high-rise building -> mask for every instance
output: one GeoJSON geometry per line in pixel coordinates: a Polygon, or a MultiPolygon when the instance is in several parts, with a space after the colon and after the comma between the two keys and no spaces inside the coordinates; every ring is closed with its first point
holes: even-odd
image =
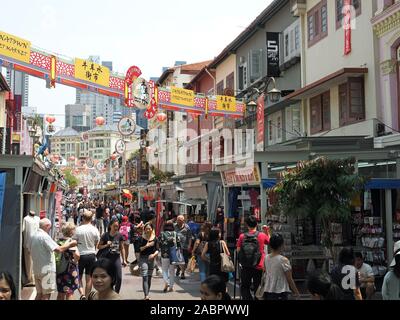
{"type": "Polygon", "coordinates": [[[18,95],[21,96],[22,102],[21,106],[27,107],[29,104],[29,77],[27,74],[17,71],[9,69],[7,69],[6,74],[6,80],[12,91],[14,95],[18,95]]]}
{"type": "Polygon", "coordinates": [[[87,105],[79,104],[70,104],[65,106],[65,127],[70,127],[78,132],[82,132],[87,131],[93,128],[91,118],[91,106],[86,104],[87,105]]]}

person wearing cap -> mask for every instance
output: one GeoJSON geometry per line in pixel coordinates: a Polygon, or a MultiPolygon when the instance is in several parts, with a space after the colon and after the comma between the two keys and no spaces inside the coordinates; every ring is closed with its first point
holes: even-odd
{"type": "Polygon", "coordinates": [[[390,265],[390,270],[385,276],[384,281],[383,279],[382,294],[383,300],[400,300],[400,240],[394,244],[394,257],[390,265]]]}
{"type": "Polygon", "coordinates": [[[32,236],[38,231],[39,227],[40,218],[35,215],[35,211],[30,211],[28,215],[24,217],[23,222],[22,230],[23,234],[23,245],[25,265],[25,269],[27,280],[27,286],[34,286],[33,272],[32,267],[31,244],[32,240],[32,236]]]}

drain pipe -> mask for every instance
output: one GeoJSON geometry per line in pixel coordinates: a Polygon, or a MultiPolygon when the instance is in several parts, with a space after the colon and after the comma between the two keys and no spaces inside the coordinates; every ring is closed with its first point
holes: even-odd
{"type": "Polygon", "coordinates": [[[216,79],[209,71],[207,67],[205,67],[205,70],[209,76],[213,79],[214,83],[214,94],[215,96],[217,92],[216,91],[216,79]]]}

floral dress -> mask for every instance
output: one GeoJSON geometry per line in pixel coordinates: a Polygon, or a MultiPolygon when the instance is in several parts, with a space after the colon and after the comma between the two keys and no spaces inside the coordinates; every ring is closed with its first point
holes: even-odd
{"type": "MultiPolygon", "coordinates": [[[[75,290],[79,289],[80,285],[79,284],[79,273],[78,264],[73,259],[73,254],[70,250],[63,253],[69,256],[69,261],[68,266],[65,272],[57,274],[56,280],[57,284],[57,291],[60,293],[69,294],[73,294],[75,290]]],[[[67,240],[59,241],[59,245],[63,245],[67,240]]]]}

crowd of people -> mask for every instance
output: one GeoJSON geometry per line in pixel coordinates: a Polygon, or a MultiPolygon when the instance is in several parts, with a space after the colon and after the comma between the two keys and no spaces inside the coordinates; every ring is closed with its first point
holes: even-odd
{"type": "MultiPolygon", "coordinates": [[[[162,215],[162,221],[157,221],[155,212],[147,207],[143,210],[135,210],[117,203],[80,203],[66,209],[60,234],[53,240],[49,233],[52,228],[51,221],[46,218],[39,219],[32,210],[25,218],[23,225],[25,270],[29,285],[35,284],[36,290],[36,300],[47,300],[57,291],[57,300],[72,300],[77,290],[81,300],[121,300],[122,268],[129,265],[132,273],[142,277],[143,298],[149,301],[154,270],[162,275],[164,283],[163,293],[173,292],[177,276],[182,280],[198,266],[201,285],[199,289],[202,300],[231,300],[227,289],[229,281],[238,273],[240,277],[240,294],[242,300],[288,300],[291,296],[295,299],[300,299],[300,293],[293,278],[290,260],[282,254],[284,250],[284,238],[278,233],[274,233],[266,226],[259,227],[256,217],[250,216],[245,218],[246,231],[240,235],[235,248],[239,267],[232,269],[232,252],[224,240],[220,221],[202,223],[200,230],[193,229],[183,216],[169,212],[162,215]],[[134,250],[134,261],[128,261],[129,250],[134,250]]],[[[363,261],[362,254],[353,252],[351,248],[344,248],[339,255],[338,263],[329,275],[322,270],[309,274],[307,284],[308,293],[315,299],[324,300],[356,300],[371,299],[375,292],[375,281],[372,268],[363,261]]],[[[394,258],[383,281],[382,294],[384,300],[400,300],[400,242],[396,242],[394,250],[394,258]]],[[[0,299],[16,299],[16,288],[10,273],[0,271],[0,299]]]]}

